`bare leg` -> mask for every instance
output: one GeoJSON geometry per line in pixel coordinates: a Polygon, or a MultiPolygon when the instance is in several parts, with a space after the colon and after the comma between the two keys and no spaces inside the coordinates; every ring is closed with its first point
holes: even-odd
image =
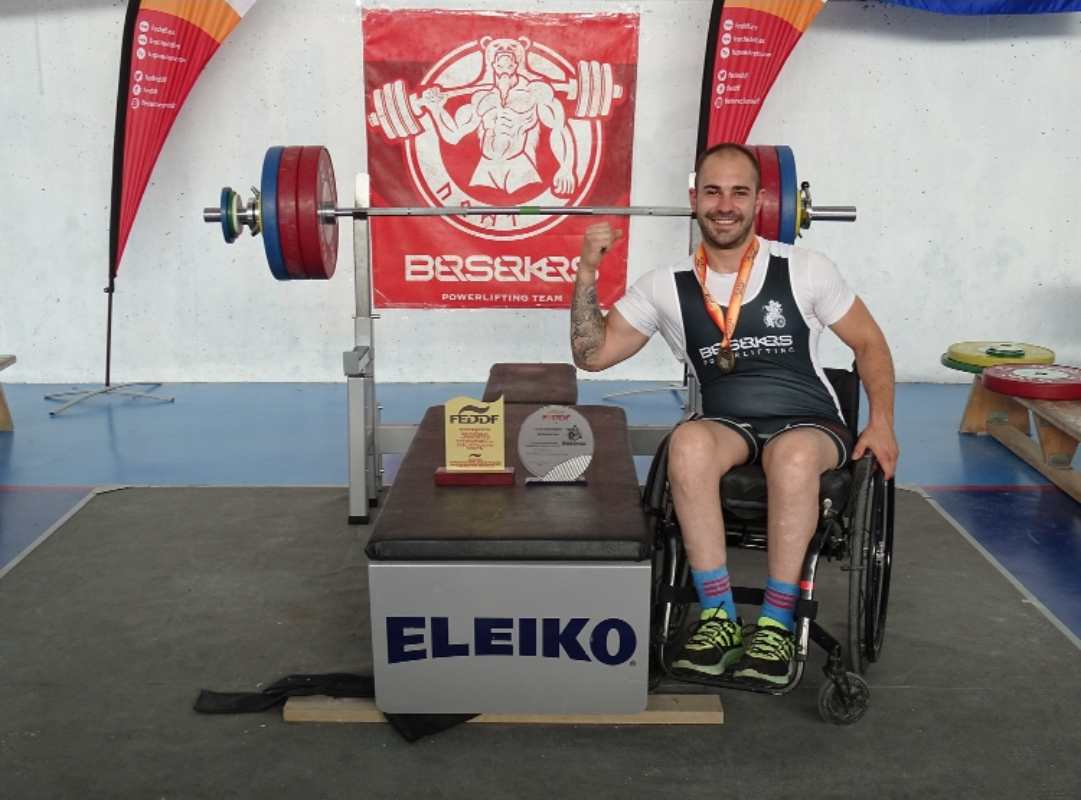
{"type": "Polygon", "coordinates": [[[720,500],[720,479],[733,467],[744,463],[749,455],[748,445],[741,435],[721,424],[706,420],[698,420],[685,423],[676,428],[669,441],[668,476],[671,484],[674,504],[689,562],[695,571],[714,570],[726,563],[725,535],[720,500]]]}
{"type": "Polygon", "coordinates": [[[798,584],[805,555],[817,525],[820,478],[822,473],[837,466],[838,455],[836,447],[827,433],[813,428],[797,428],[776,436],[765,447],[762,461],[767,479],[768,501],[768,569],[770,577],[791,584],[798,584]]]}

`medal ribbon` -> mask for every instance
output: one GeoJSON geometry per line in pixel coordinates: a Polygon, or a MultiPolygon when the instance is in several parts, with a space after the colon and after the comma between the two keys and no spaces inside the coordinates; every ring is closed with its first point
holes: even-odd
{"type": "Polygon", "coordinates": [[[741,310],[742,301],[748,278],[759,248],[758,238],[755,236],[744,252],[730,298],[726,313],[713,297],[707,287],[706,282],[708,264],[703,243],[699,245],[694,257],[694,267],[702,293],[706,310],[723,335],[722,347],[729,350],[731,344],[731,338],[734,333],[741,310]]]}

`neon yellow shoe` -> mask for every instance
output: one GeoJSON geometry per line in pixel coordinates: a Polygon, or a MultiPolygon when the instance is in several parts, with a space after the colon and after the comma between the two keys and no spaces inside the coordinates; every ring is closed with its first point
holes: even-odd
{"type": "Polygon", "coordinates": [[[758,624],[744,655],[735,668],[732,677],[749,682],[767,684],[771,686],[784,686],[789,683],[795,654],[795,641],[793,633],[785,626],[769,618],[763,617],[758,620],[758,624]]]}
{"type": "Polygon", "coordinates": [[[717,676],[722,674],[738,661],[744,652],[741,625],[738,620],[729,619],[723,609],[719,607],[703,609],[694,631],[672,665],[673,671],[697,675],[717,676]]]}

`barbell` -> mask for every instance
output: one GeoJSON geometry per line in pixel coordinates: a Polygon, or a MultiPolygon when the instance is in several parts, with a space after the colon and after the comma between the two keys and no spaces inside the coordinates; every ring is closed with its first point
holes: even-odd
{"type": "MultiPolygon", "coordinates": [[[[368,116],[368,123],[392,140],[403,139],[421,133],[422,127],[419,118],[423,113],[424,107],[441,99],[448,99],[493,89],[494,84],[484,83],[448,88],[436,85],[425,87],[415,92],[407,92],[404,80],[398,79],[375,89],[372,95],[372,110],[368,116]]],[[[603,118],[610,114],[613,102],[623,96],[623,87],[615,83],[611,64],[594,61],[578,61],[575,77],[564,82],[551,84],[555,90],[566,94],[567,100],[576,102],[573,117],[585,119],[603,118]]]]}
{"type": "MultiPolygon", "coordinates": [[[[337,207],[336,183],[330,154],[323,146],[289,147],[270,147],[263,160],[260,187],[252,187],[252,197],[245,202],[230,186],[222,188],[218,207],[204,208],[204,221],[219,224],[226,243],[234,243],[247,227],[254,237],[261,233],[270,271],[277,280],[329,279],[335,272],[338,246],[338,217],[361,219],[380,217],[561,216],[620,216],[693,217],[689,207],[635,206],[606,207],[564,206],[337,207]]],[[[801,230],[808,229],[814,221],[856,221],[855,206],[815,206],[812,202],[809,182],[798,183],[792,151],[786,146],[752,146],[759,161],[765,201],[756,219],[756,229],[764,238],[793,243],[801,230]]]]}

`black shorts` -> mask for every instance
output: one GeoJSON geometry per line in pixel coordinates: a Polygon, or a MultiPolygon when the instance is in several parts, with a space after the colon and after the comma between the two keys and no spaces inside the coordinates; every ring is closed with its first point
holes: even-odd
{"type": "Polygon", "coordinates": [[[739,433],[747,442],[750,454],[746,464],[760,463],[763,450],[771,440],[782,433],[793,429],[807,427],[824,431],[834,441],[838,454],[838,461],[834,468],[839,469],[849,462],[854,444],[850,430],[838,420],[824,417],[782,417],[756,418],[743,421],[720,417],[699,417],[699,419],[716,422],[739,433]]]}

